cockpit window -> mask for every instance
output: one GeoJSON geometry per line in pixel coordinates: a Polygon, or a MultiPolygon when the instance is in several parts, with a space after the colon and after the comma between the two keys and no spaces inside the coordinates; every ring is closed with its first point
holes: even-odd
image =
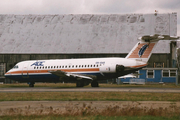
{"type": "Polygon", "coordinates": [[[16,69],[18,68],[18,65],[17,65],[12,68],[16,69]]]}

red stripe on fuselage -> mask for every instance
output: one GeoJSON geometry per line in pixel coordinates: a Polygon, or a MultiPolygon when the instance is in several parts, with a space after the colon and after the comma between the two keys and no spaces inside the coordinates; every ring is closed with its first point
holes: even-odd
{"type": "Polygon", "coordinates": [[[55,69],[43,70],[39,69],[35,70],[25,70],[21,71],[23,70],[11,72],[6,73],[7,75],[10,74],[17,74],[28,73],[26,72],[33,74],[34,73],[38,74],[36,73],[50,73],[47,71],[55,71],[59,70],[65,72],[99,72],[99,68],[90,68],[92,69],[88,68],[89,69],[55,69]]]}
{"type": "Polygon", "coordinates": [[[130,67],[134,68],[138,68],[147,66],[149,64],[143,64],[143,65],[131,66],[130,67]]]}

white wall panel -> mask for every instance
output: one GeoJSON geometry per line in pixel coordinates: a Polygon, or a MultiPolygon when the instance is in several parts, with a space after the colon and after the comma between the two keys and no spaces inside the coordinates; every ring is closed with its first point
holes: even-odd
{"type": "MultiPolygon", "coordinates": [[[[177,13],[168,13],[166,14],[109,14],[105,14],[71,15],[73,14],[67,15],[0,15],[0,53],[23,53],[27,54],[34,53],[84,53],[128,53],[137,42],[137,38],[143,35],[158,34],[177,35],[177,13]]],[[[169,41],[161,41],[158,45],[153,52],[156,53],[170,53],[169,41]]]]}

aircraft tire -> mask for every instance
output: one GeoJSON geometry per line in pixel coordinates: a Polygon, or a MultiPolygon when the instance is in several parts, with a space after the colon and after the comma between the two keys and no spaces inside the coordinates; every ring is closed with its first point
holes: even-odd
{"type": "Polygon", "coordinates": [[[76,83],[76,87],[84,87],[84,83],[80,81],[77,81],[76,83]]]}
{"type": "Polygon", "coordinates": [[[33,82],[29,84],[29,87],[34,87],[35,82],[34,84],[33,82]]]}
{"type": "Polygon", "coordinates": [[[91,87],[99,87],[99,85],[97,81],[92,81],[91,83],[91,87]]]}

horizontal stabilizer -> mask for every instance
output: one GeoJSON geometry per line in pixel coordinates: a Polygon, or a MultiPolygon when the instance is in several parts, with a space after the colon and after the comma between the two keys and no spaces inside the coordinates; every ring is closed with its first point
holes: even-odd
{"type": "Polygon", "coordinates": [[[157,34],[153,35],[147,35],[137,38],[140,40],[141,40],[145,42],[150,42],[162,40],[175,40],[179,39],[179,36],[174,36],[164,35],[160,35],[157,34]]]}

